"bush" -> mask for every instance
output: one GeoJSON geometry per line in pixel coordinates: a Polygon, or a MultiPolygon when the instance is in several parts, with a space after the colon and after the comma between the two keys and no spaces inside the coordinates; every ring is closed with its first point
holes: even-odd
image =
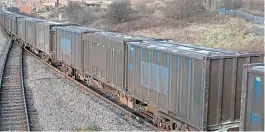
{"type": "Polygon", "coordinates": [[[110,4],[110,7],[109,5],[107,13],[106,15],[107,19],[111,21],[111,22],[118,23],[124,22],[128,20],[129,20],[130,16],[131,12],[132,14],[132,9],[130,5],[130,1],[128,0],[118,0],[120,1],[116,1],[110,4]]]}
{"type": "Polygon", "coordinates": [[[166,7],[164,11],[164,12],[167,17],[176,19],[190,17],[204,11],[205,9],[202,2],[198,0],[175,0],[177,1],[173,1],[166,3],[166,7]]]}
{"type": "Polygon", "coordinates": [[[95,17],[94,18],[93,10],[88,7],[82,7],[81,4],[74,2],[70,4],[65,8],[65,11],[67,15],[69,20],[76,23],[82,24],[86,24],[91,22],[94,21],[95,17]]]}

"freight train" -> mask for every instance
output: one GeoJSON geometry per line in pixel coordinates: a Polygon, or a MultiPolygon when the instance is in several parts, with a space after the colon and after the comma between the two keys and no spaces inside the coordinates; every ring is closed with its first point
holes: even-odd
{"type": "MultiPolygon", "coordinates": [[[[217,49],[174,42],[166,39],[160,39],[131,36],[99,29],[78,26],[77,24],[61,23],[31,18],[5,11],[1,11],[0,16],[0,21],[2,29],[13,39],[32,51],[46,61],[57,67],[66,74],[76,79],[93,84],[99,88],[110,88],[117,93],[118,98],[121,102],[129,107],[141,112],[152,119],[152,122],[160,128],[166,130],[239,130],[241,122],[248,122],[247,128],[251,128],[249,121],[251,121],[250,115],[251,107],[248,102],[241,105],[242,84],[247,90],[245,83],[247,79],[242,83],[244,68],[244,64],[263,63],[263,54],[254,54],[235,52],[221,49],[217,49]],[[241,111],[245,111],[245,106],[248,107],[247,113],[240,114],[241,111]],[[243,114],[245,118],[240,121],[243,114]]],[[[260,125],[258,129],[264,130],[263,108],[257,106],[255,115],[261,112],[255,121],[256,124],[260,125]]],[[[262,99],[258,100],[258,104],[264,103],[262,93],[262,99]]],[[[259,87],[259,92],[263,91],[263,85],[259,87]]],[[[245,90],[244,95],[249,93],[245,90]]],[[[256,97],[256,93],[252,93],[256,97]]]]}

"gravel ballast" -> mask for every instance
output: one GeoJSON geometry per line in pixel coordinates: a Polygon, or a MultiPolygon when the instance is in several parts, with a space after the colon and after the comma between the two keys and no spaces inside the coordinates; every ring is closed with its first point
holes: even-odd
{"type": "Polygon", "coordinates": [[[80,87],[69,80],[66,79],[57,73],[55,73],[48,67],[32,56],[28,54],[24,54],[24,81],[26,89],[31,91],[32,95],[32,101],[35,108],[38,114],[38,129],[42,131],[51,131],[68,130],[73,131],[82,129],[89,130],[118,131],[150,131],[151,129],[144,125],[139,123],[135,120],[131,119],[126,119],[123,112],[115,107],[98,98],[92,94],[88,93],[89,94],[82,93],[79,89],[80,87]]]}

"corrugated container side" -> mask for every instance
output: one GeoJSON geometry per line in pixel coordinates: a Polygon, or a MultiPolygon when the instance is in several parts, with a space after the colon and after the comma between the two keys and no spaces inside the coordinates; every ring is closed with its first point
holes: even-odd
{"type": "Polygon", "coordinates": [[[7,32],[8,30],[9,32],[9,24],[10,26],[9,22],[8,13],[5,13],[4,16],[4,20],[5,18],[4,22],[5,20],[4,26],[7,32]]]}
{"type": "Polygon", "coordinates": [[[240,131],[264,131],[264,80],[264,63],[260,63],[258,64],[244,65],[243,76],[242,82],[243,82],[242,86],[241,105],[241,112],[240,119],[241,123],[240,127],[240,131]]]}
{"type": "Polygon", "coordinates": [[[105,38],[102,36],[98,35],[98,36],[91,33],[83,34],[84,59],[84,71],[87,75],[92,76],[102,81],[107,84],[109,84],[114,87],[120,90],[124,89],[124,49],[124,42],[121,40],[114,40],[105,38]]]}
{"type": "Polygon", "coordinates": [[[10,14],[9,13],[6,17],[7,19],[7,23],[6,28],[7,26],[7,31],[11,33],[12,31],[12,23],[10,14]]]}
{"type": "Polygon", "coordinates": [[[18,27],[17,18],[20,17],[16,15],[12,15],[11,19],[10,17],[11,21],[11,31],[13,35],[17,36],[17,30],[18,32],[17,27],[18,27]]]}
{"type": "Polygon", "coordinates": [[[206,62],[203,60],[191,58],[184,57],[179,55],[171,55],[171,69],[170,73],[171,77],[170,81],[171,81],[169,90],[170,89],[168,98],[169,100],[167,113],[171,114],[175,117],[184,121],[190,125],[195,127],[197,128],[201,128],[202,121],[204,108],[203,109],[204,104],[203,100],[205,90],[203,85],[205,80],[204,79],[205,75],[204,73],[206,62]]]}
{"type": "Polygon", "coordinates": [[[36,32],[37,41],[36,39],[37,44],[37,48],[41,51],[47,54],[54,54],[56,49],[56,36],[54,27],[57,26],[62,26],[75,25],[73,24],[62,24],[50,22],[46,21],[48,22],[42,22],[36,23],[36,27],[37,33],[36,32]]]}
{"type": "Polygon", "coordinates": [[[204,95],[203,84],[204,80],[202,80],[204,72],[206,62],[202,59],[190,58],[184,56],[178,55],[174,55],[166,52],[151,50],[146,48],[138,47],[133,45],[129,45],[128,50],[128,86],[129,94],[138,99],[145,102],[163,112],[171,115],[199,129],[201,124],[202,115],[203,109],[203,99],[204,95]]]}
{"type": "MultiPolygon", "coordinates": [[[[51,48],[51,52],[54,53],[56,52],[56,33],[55,32],[51,32],[51,41],[50,39],[51,45],[50,43],[51,48]]],[[[48,51],[46,50],[45,50],[46,52],[48,51]]]]}
{"type": "Polygon", "coordinates": [[[100,30],[83,27],[71,26],[66,26],[60,27],[62,26],[57,26],[56,28],[55,26],[56,34],[56,60],[58,60],[69,66],[71,66],[75,69],[81,72],[82,70],[83,72],[83,53],[82,40],[83,35],[81,34],[90,33],[91,33],[99,31],[100,30]]]}
{"type": "Polygon", "coordinates": [[[76,33],[74,32],[57,29],[56,30],[56,37],[57,35],[56,42],[56,59],[60,61],[69,66],[71,66],[76,69],[82,71],[82,60],[81,62],[82,56],[81,36],[82,38],[81,33],[76,33]]]}
{"type": "Polygon", "coordinates": [[[7,14],[6,16],[6,20],[7,22],[6,23],[7,31],[11,33],[12,31],[12,23],[10,14],[7,14]]]}
{"type": "Polygon", "coordinates": [[[5,12],[1,12],[0,14],[1,18],[0,22],[1,20],[1,26],[4,26],[4,19],[5,21],[4,16],[5,12]]]}
{"type": "MultiPolygon", "coordinates": [[[[239,122],[240,106],[240,101],[242,81],[242,74],[243,64],[262,62],[262,55],[231,55],[227,53],[223,56],[206,56],[205,60],[193,56],[191,57],[186,57],[180,53],[176,55],[164,53],[161,51],[153,51],[149,49],[139,47],[129,44],[128,55],[128,85],[129,93],[136,98],[142,101],[147,102],[152,106],[185,122],[192,126],[201,130],[210,129],[219,129],[226,124],[239,122]],[[166,75],[169,71],[170,75],[166,75]]],[[[185,49],[181,46],[181,50],[191,52],[192,49],[185,49]]],[[[195,52],[205,52],[204,50],[195,52]]],[[[155,45],[151,45],[150,47],[155,47],[155,45]]],[[[163,50],[165,47],[160,46],[163,50]]]]}
{"type": "Polygon", "coordinates": [[[239,122],[240,116],[241,93],[242,80],[242,76],[243,64],[255,63],[262,62],[262,58],[258,56],[248,56],[244,57],[238,57],[215,59],[210,59],[210,71],[209,82],[205,82],[209,85],[208,112],[208,121],[207,126],[216,126],[227,123],[232,122],[239,122]]]}
{"type": "Polygon", "coordinates": [[[46,25],[44,25],[41,23],[36,23],[36,38],[37,48],[42,51],[46,53],[45,50],[45,44],[49,44],[49,38],[47,41],[46,36],[49,34],[46,34],[45,29],[46,27],[47,29],[46,25]]]}
{"type": "Polygon", "coordinates": [[[43,22],[43,20],[27,19],[26,22],[26,32],[27,30],[26,35],[26,41],[29,45],[34,47],[37,48],[37,41],[36,43],[37,38],[36,36],[37,32],[36,27],[36,23],[41,22],[43,22]]]}
{"type": "Polygon", "coordinates": [[[26,32],[25,28],[26,30],[25,25],[26,27],[26,22],[24,18],[19,18],[17,19],[18,25],[18,38],[19,38],[24,41],[27,39],[25,39],[26,37],[26,32]]]}

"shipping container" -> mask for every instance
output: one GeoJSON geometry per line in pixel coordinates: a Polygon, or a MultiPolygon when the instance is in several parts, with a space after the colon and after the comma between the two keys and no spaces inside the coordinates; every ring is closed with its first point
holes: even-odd
{"type": "Polygon", "coordinates": [[[73,26],[57,26],[55,27],[56,33],[56,60],[57,60],[79,71],[82,71],[83,69],[83,59],[82,57],[83,53],[82,40],[83,34],[87,33],[91,33],[100,31],[100,30],[83,27],[73,26]]]}
{"type": "Polygon", "coordinates": [[[12,24],[13,26],[12,21],[12,16],[15,14],[7,13],[5,15],[5,22],[6,20],[5,24],[6,30],[8,33],[12,33],[12,24]]]}
{"type": "Polygon", "coordinates": [[[18,37],[18,38],[24,41],[25,43],[26,37],[26,21],[27,17],[23,17],[25,18],[17,18],[18,28],[18,33],[17,31],[18,37]]]}
{"type": "Polygon", "coordinates": [[[9,19],[11,20],[11,33],[15,36],[17,37],[18,30],[18,26],[17,19],[20,18],[24,18],[25,16],[15,14],[11,14],[13,15],[10,15],[9,19]]]}
{"type": "Polygon", "coordinates": [[[237,54],[225,52],[220,52],[197,48],[193,48],[169,44],[158,44],[154,42],[134,43],[132,42],[128,44],[128,81],[127,86],[129,94],[135,98],[147,103],[151,106],[182,121],[199,130],[212,130],[221,129],[234,123],[238,126],[240,114],[240,105],[242,77],[243,64],[255,63],[262,62],[262,55],[257,54],[237,54]]]}
{"type": "Polygon", "coordinates": [[[11,22],[8,16],[11,14],[9,13],[4,13],[4,22],[5,20],[4,25],[5,29],[7,32],[11,32],[11,22]]]}
{"type": "Polygon", "coordinates": [[[87,75],[91,76],[112,87],[120,90],[124,90],[123,89],[125,85],[125,76],[126,66],[124,65],[126,61],[125,59],[126,59],[124,52],[126,47],[127,42],[145,40],[145,38],[142,38],[133,36],[123,35],[118,33],[112,32],[97,32],[93,33],[87,33],[83,35],[83,40],[84,58],[83,60],[84,64],[84,68],[83,72],[87,75]]]}
{"type": "Polygon", "coordinates": [[[242,84],[241,107],[241,114],[240,119],[241,123],[240,127],[240,131],[264,131],[264,67],[264,63],[259,63],[255,64],[250,64],[244,65],[243,74],[242,84]]]}
{"type": "Polygon", "coordinates": [[[2,27],[4,27],[4,22],[5,18],[4,20],[5,16],[4,18],[6,12],[5,11],[1,11],[0,14],[0,20],[1,18],[0,22],[2,27]]]}
{"type": "Polygon", "coordinates": [[[35,48],[37,48],[36,37],[36,23],[43,22],[45,22],[45,20],[43,20],[35,18],[27,18],[26,21],[26,44],[27,44],[32,47],[35,48]]]}
{"type": "Polygon", "coordinates": [[[36,23],[36,36],[37,48],[41,51],[49,55],[52,54],[54,54],[56,49],[55,36],[55,26],[62,26],[77,25],[75,24],[66,24],[54,22],[48,21],[44,21],[46,22],[36,23]]]}

